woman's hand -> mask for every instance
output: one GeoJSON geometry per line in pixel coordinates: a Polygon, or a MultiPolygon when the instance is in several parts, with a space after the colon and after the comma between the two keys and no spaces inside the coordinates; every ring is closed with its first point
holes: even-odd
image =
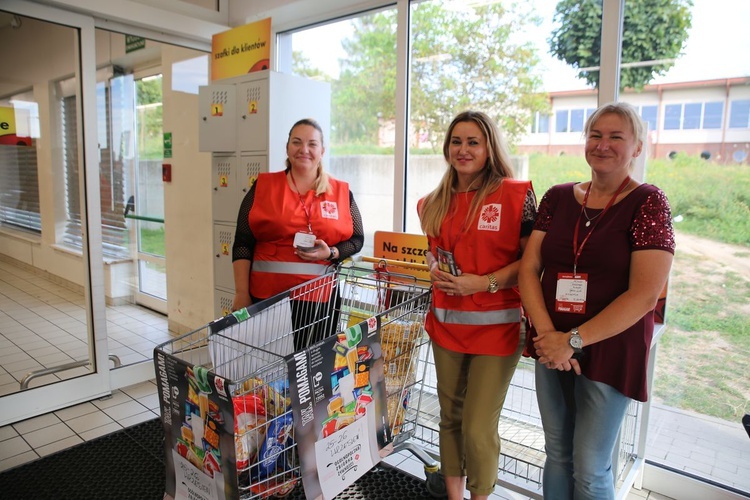
{"type": "Polygon", "coordinates": [[[472,274],[461,274],[460,270],[458,276],[435,269],[431,269],[430,274],[434,287],[450,295],[460,296],[471,295],[478,292],[486,291],[488,286],[488,277],[472,274]]]}
{"type": "Polygon", "coordinates": [[[551,369],[555,369],[561,371],[569,371],[572,369],[577,375],[581,375],[581,369],[578,360],[572,358],[567,361],[556,366],[553,362],[542,363],[546,368],[551,369]]]}
{"type": "Polygon", "coordinates": [[[568,335],[564,332],[552,331],[538,333],[534,340],[534,348],[540,362],[549,368],[568,371],[573,368],[580,375],[580,367],[577,360],[571,358],[575,352],[568,342],[568,335]]]}
{"type": "Polygon", "coordinates": [[[295,254],[305,261],[316,261],[327,260],[331,254],[331,250],[327,243],[324,240],[316,239],[313,247],[307,250],[305,250],[298,248],[295,249],[295,254]]]}
{"type": "Polygon", "coordinates": [[[249,293],[245,292],[235,293],[233,300],[232,308],[232,312],[236,311],[243,308],[251,305],[252,303],[249,293]]]}

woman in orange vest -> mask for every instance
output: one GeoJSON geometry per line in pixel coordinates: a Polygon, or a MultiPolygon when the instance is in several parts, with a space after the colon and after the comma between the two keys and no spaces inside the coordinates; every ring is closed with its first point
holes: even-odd
{"type": "MultiPolygon", "coordinates": [[[[332,263],[338,262],[360,251],[365,241],[361,216],[347,183],[333,178],[323,170],[322,160],[325,150],[322,128],[315,120],[307,118],[294,123],[288,137],[286,167],[284,171],[260,174],[240,205],[233,249],[233,264],[235,291],[232,309],[237,310],[287,290],[324,274],[332,263]]],[[[328,319],[336,309],[336,300],[329,300],[329,293],[313,298],[312,293],[292,302],[295,351],[336,332],[336,316],[328,319]],[[311,324],[325,320],[326,328],[298,330],[306,324],[311,324]]]]}
{"type": "Polygon", "coordinates": [[[449,499],[463,499],[464,489],[468,489],[472,499],[486,498],[493,492],[497,477],[500,440],[498,433],[499,417],[510,382],[523,348],[522,331],[523,317],[520,298],[516,285],[519,260],[533,226],[536,213],[536,199],[530,182],[513,180],[511,161],[502,137],[492,119],[482,112],[466,111],[455,117],[447,132],[443,147],[444,156],[449,166],[439,186],[417,203],[421,226],[428,238],[430,275],[433,286],[433,303],[426,320],[426,329],[432,339],[437,379],[437,390],[441,408],[440,435],[441,466],[449,499]]]}

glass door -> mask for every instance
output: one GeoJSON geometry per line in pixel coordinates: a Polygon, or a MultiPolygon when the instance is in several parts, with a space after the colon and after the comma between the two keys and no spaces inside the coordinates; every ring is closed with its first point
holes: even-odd
{"type": "Polygon", "coordinates": [[[135,159],[133,171],[134,195],[129,199],[126,211],[134,224],[135,245],[137,282],[135,297],[137,303],[166,314],[167,308],[164,209],[164,193],[162,173],[162,165],[164,160],[162,117],[162,74],[157,74],[135,79],[135,159]]]}
{"type": "Polygon", "coordinates": [[[91,18],[28,2],[5,0],[0,16],[9,23],[0,23],[0,57],[7,70],[0,89],[0,105],[13,119],[16,132],[24,141],[0,145],[4,159],[0,164],[0,173],[15,181],[0,184],[0,313],[0,426],[110,393],[104,294],[92,292],[104,289],[104,281],[101,232],[94,229],[102,225],[100,174],[98,170],[95,42],[94,25],[91,18]]]}

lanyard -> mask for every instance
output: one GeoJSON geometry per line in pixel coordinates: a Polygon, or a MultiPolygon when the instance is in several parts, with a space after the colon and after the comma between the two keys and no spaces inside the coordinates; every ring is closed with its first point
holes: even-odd
{"type": "MultiPolygon", "coordinates": [[[[304,199],[297,186],[291,170],[290,171],[290,176],[294,186],[299,198],[299,200],[305,214],[307,221],[307,225],[309,233],[312,234],[313,232],[311,226],[311,214],[310,209],[304,203],[304,199]]],[[[312,201],[311,206],[312,208],[312,201]]]]}
{"type": "Polygon", "coordinates": [[[601,220],[602,220],[604,215],[613,204],[619,195],[629,183],[631,179],[630,176],[627,176],[607,204],[589,232],[581,243],[580,247],[578,247],[578,239],[581,220],[587,201],[590,192],[592,181],[589,185],[585,193],[578,218],[574,229],[573,244],[574,259],[573,272],[574,276],[576,273],[578,260],[582,252],[583,248],[601,220]]]}

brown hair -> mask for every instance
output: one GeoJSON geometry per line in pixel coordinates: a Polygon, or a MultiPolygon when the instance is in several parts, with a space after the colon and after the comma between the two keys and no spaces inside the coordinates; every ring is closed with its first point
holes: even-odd
{"type": "MultiPolygon", "coordinates": [[[[325,172],[321,161],[317,167],[317,174],[314,186],[316,196],[330,190],[329,175],[325,172]]],[[[323,130],[319,123],[315,120],[311,118],[304,118],[297,121],[291,128],[288,135],[286,146],[288,147],[293,130],[299,126],[309,126],[315,128],[320,135],[321,147],[325,148],[323,130]]],[[[291,163],[288,157],[285,162],[285,172],[289,172],[291,169],[291,163]]]]}

